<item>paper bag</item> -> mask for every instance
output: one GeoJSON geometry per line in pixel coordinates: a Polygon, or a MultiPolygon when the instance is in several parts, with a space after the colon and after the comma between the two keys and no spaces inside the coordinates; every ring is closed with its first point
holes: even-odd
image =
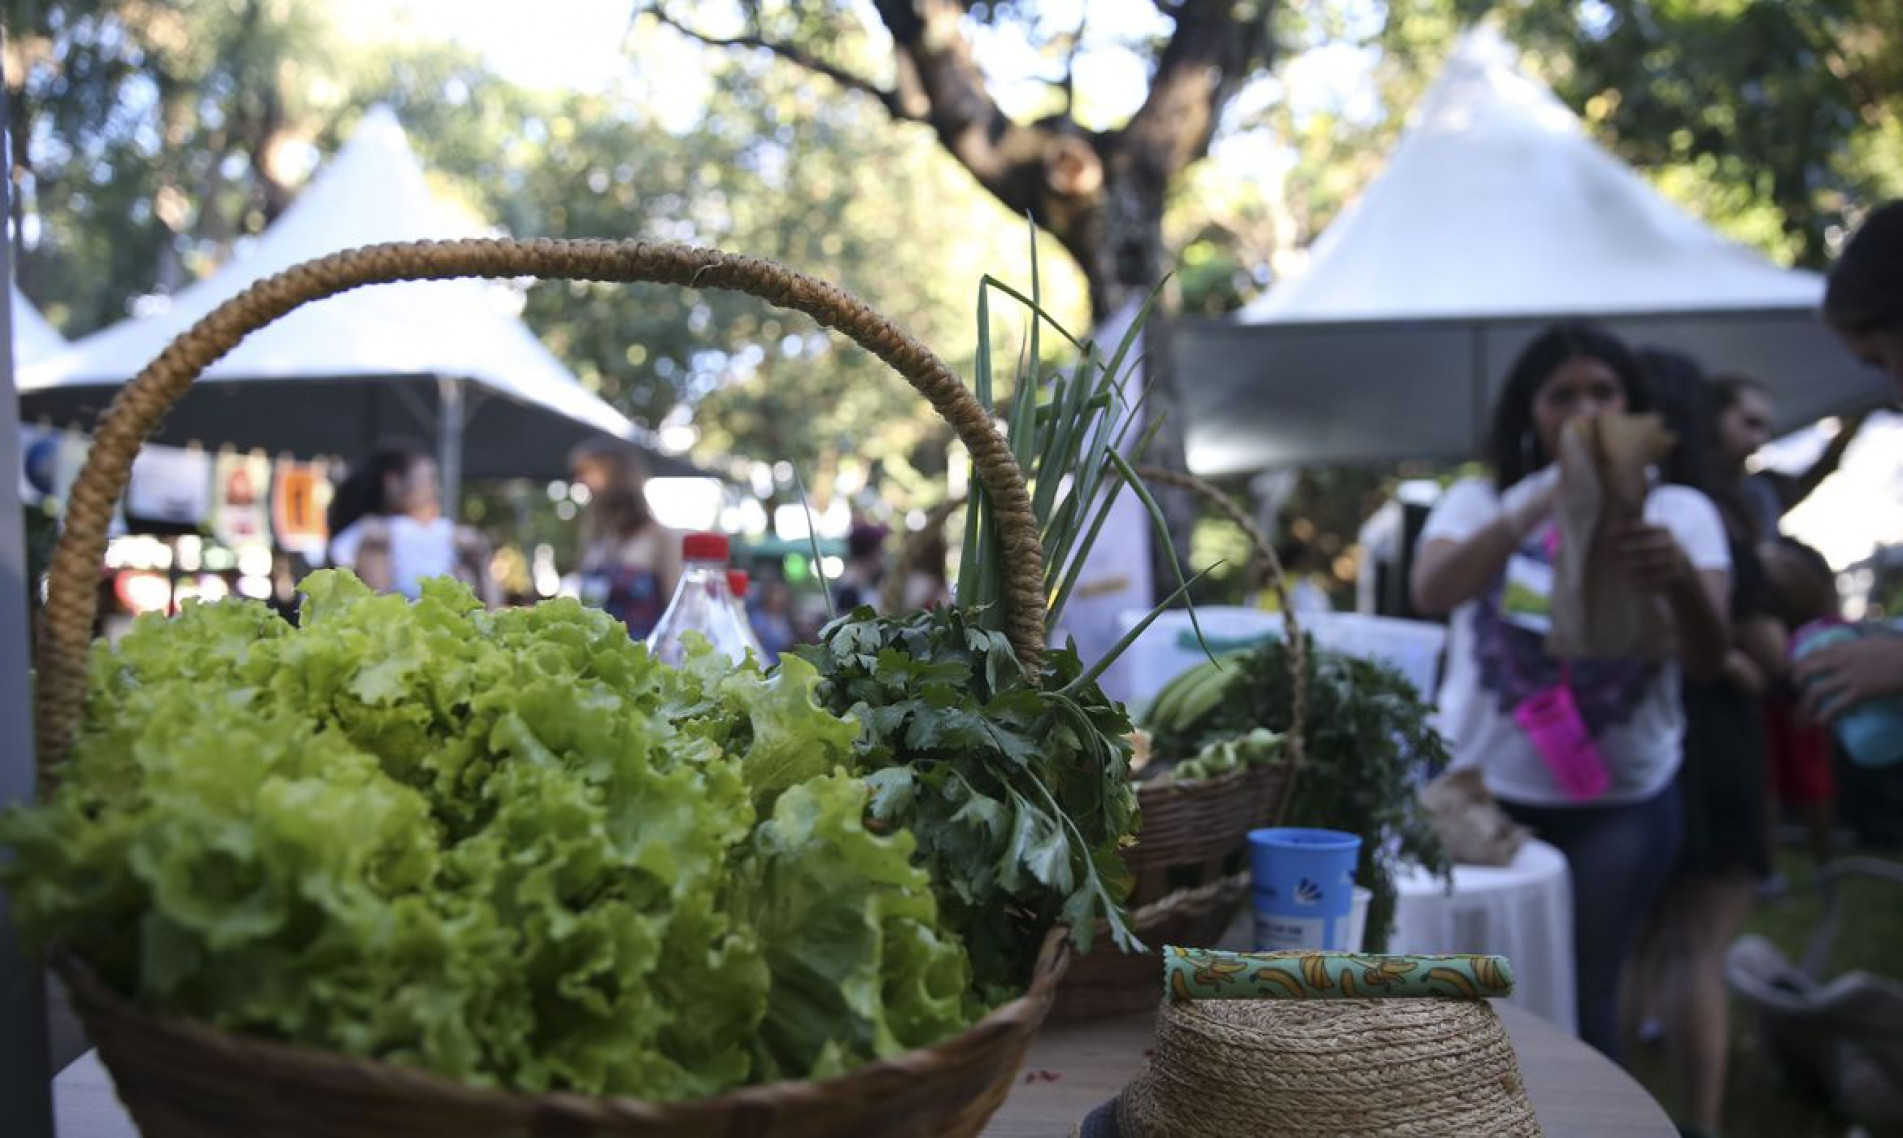
{"type": "Polygon", "coordinates": [[[1419,798],[1431,825],[1454,863],[1499,866],[1509,865],[1531,832],[1506,815],[1485,787],[1481,771],[1477,766],[1446,771],[1420,789],[1419,798]]]}
{"type": "Polygon", "coordinates": [[[1670,610],[1662,595],[1633,581],[1603,536],[1642,518],[1651,478],[1648,468],[1668,453],[1675,439],[1655,415],[1606,414],[1573,419],[1561,433],[1560,448],[1561,477],[1555,513],[1559,536],[1551,601],[1551,628],[1546,645],[1550,655],[1563,658],[1661,658],[1675,652],[1675,636],[1670,610]]]}

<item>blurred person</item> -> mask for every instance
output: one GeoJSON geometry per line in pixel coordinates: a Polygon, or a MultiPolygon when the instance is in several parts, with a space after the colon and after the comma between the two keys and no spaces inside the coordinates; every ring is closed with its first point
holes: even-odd
{"type": "Polygon", "coordinates": [[[638,453],[626,444],[610,440],[583,442],[570,455],[572,479],[589,491],[583,516],[581,552],[577,572],[582,602],[602,609],[625,625],[632,639],[645,640],[660,620],[672,598],[682,570],[681,537],[653,519],[645,495],[647,471],[638,453]]]}
{"type": "MultiPolygon", "coordinates": [[[[1798,714],[1798,693],[1787,672],[1776,680],[1765,702],[1774,797],[1794,813],[1806,829],[1814,862],[1820,866],[1834,857],[1836,787],[1833,762],[1834,741],[1828,731],[1798,714]]],[[[1784,537],[1765,546],[1761,557],[1780,619],[1792,631],[1814,622],[1840,619],[1841,605],[1832,568],[1818,551],[1793,539],[1784,537]]]]}
{"type": "Polygon", "coordinates": [[[386,443],[352,466],[347,477],[338,485],[326,512],[330,537],[326,558],[332,566],[349,568],[373,590],[396,593],[415,600],[424,578],[450,576],[471,587],[484,604],[494,606],[497,592],[488,572],[488,546],[479,533],[444,516],[436,462],[427,450],[411,442],[386,443]]]}
{"type": "Polygon", "coordinates": [[[1734,471],[1745,497],[1745,505],[1762,541],[1772,539],[1779,531],[1783,516],[1800,504],[1840,467],[1843,458],[1865,421],[1863,413],[1847,417],[1816,460],[1801,473],[1791,474],[1775,471],[1747,472],[1747,461],[1770,441],[1775,405],[1769,389],[1759,381],[1736,373],[1711,377],[1709,385],[1715,404],[1718,471],[1734,471]]]}
{"type": "Polygon", "coordinates": [[[841,575],[831,583],[834,608],[842,616],[861,606],[871,607],[875,612],[880,604],[880,584],[884,574],[884,542],[888,532],[885,527],[863,522],[852,525],[847,540],[847,558],[841,575]]]}
{"type": "Polygon", "coordinates": [[[1595,324],[1563,323],[1547,327],[1521,352],[1493,409],[1490,450],[1493,478],[1464,478],[1442,495],[1424,526],[1411,583],[1415,604],[1425,614],[1452,614],[1447,665],[1438,703],[1457,766],[1477,766],[1503,809],[1567,855],[1571,870],[1578,1017],[1582,1039],[1615,1059],[1621,1055],[1617,1012],[1622,971],[1651,903],[1678,852],[1683,826],[1676,785],[1685,718],[1679,694],[1681,672],[1707,680],[1722,674],[1728,642],[1729,557],[1722,520],[1707,496],[1689,487],[1662,484],[1649,493],[1642,520],[1603,534],[1604,555],[1622,565],[1636,584],[1663,596],[1675,620],[1679,655],[1672,659],[1555,660],[1545,653],[1558,531],[1552,516],[1559,489],[1557,450],[1562,429],[1577,417],[1648,410],[1650,398],[1638,364],[1621,341],[1595,324]],[[1579,719],[1609,771],[1611,785],[1593,801],[1571,798],[1514,712],[1560,686],[1570,689],[1579,719]]]}
{"type": "MultiPolygon", "coordinates": [[[[1823,308],[1825,320],[1859,359],[1888,373],[1903,396],[1903,199],[1874,208],[1848,241],[1829,273],[1823,308]]],[[[1811,652],[1796,664],[1794,674],[1801,688],[1806,713],[1829,724],[1850,709],[1877,697],[1903,694],[1903,636],[1875,631],[1868,635],[1811,652]]]]}
{"type": "Polygon", "coordinates": [[[948,579],[949,546],[941,529],[922,536],[907,565],[902,594],[902,611],[913,612],[932,609],[951,602],[951,591],[948,579]]]}
{"type": "Polygon", "coordinates": [[[783,579],[765,578],[751,593],[748,618],[769,664],[794,645],[801,642],[794,621],[792,589],[783,579]]]}
{"type": "Polygon", "coordinates": [[[1774,677],[1783,671],[1785,628],[1777,619],[1757,553],[1757,530],[1737,466],[1724,455],[1725,439],[1701,368],[1688,355],[1649,348],[1638,353],[1657,411],[1677,440],[1659,471],[1665,483],[1703,492],[1719,510],[1732,566],[1729,617],[1731,637],[1720,676],[1684,678],[1681,690],[1685,726],[1677,780],[1684,839],[1666,885],[1650,911],[1627,986],[1625,1021],[1629,1032],[1653,1015],[1661,1025],[1678,1092],[1677,1113],[1684,1133],[1715,1133],[1720,1127],[1729,1047],[1728,995],[1724,977],[1725,953],[1752,909],[1756,883],[1772,873],[1766,767],[1767,738],[1760,703],[1774,677]]]}
{"type": "MultiPolygon", "coordinates": [[[[1277,561],[1282,566],[1289,605],[1297,614],[1331,612],[1334,606],[1324,582],[1328,581],[1328,560],[1312,542],[1292,538],[1276,546],[1277,561]]],[[[1271,612],[1280,611],[1281,602],[1274,589],[1265,587],[1256,592],[1253,603],[1256,607],[1271,612]]],[[[1266,572],[1267,566],[1257,571],[1266,572]]]]}

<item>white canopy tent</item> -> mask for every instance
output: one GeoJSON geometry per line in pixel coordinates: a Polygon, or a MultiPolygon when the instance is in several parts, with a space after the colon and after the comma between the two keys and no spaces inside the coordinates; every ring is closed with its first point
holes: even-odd
{"type": "MultiPolygon", "coordinates": [[[[518,319],[519,297],[503,284],[470,280],[401,283],[361,289],[304,306],[246,340],[211,367],[164,424],[156,440],[354,456],[390,433],[433,431],[437,437],[446,492],[453,494],[464,472],[470,477],[561,476],[569,448],[586,437],[608,435],[640,444],[644,436],[633,423],[584,388],[518,319]]],[[[482,226],[433,194],[393,112],[381,107],[367,113],[350,140],[275,224],[214,275],[178,292],[159,313],[131,318],[21,370],[22,417],[89,424],[116,388],[154,359],[168,342],[209,311],[261,278],[330,251],[386,241],[482,236],[482,226]]],[[[650,465],[656,474],[698,474],[694,467],[650,451],[650,465]]]]}
{"type": "Polygon", "coordinates": [[[1189,463],[1198,473],[1221,474],[1303,463],[1465,457],[1477,454],[1492,396],[1519,349],[1548,321],[1569,316],[1599,319],[1632,342],[1686,350],[1711,370],[1741,370],[1775,389],[1783,429],[1884,399],[1886,383],[1848,355],[1816,317],[1823,281],[1816,274],[1780,269],[1679,211],[1633,171],[1589,139],[1578,120],[1547,88],[1518,71],[1515,51],[1489,28],[1465,32],[1383,172],[1316,242],[1307,271],[1278,284],[1233,320],[1187,322],[1177,332],[1177,357],[1187,402],[1189,463]]]}
{"type": "Polygon", "coordinates": [[[13,353],[16,366],[24,366],[58,353],[67,347],[68,342],[44,317],[14,283],[10,287],[10,309],[13,353]]]}

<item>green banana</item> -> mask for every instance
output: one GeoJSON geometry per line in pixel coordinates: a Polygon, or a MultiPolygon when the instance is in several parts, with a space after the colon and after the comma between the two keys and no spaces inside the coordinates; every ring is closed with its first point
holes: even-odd
{"type": "Polygon", "coordinates": [[[1208,661],[1204,661],[1173,677],[1156,695],[1145,718],[1145,726],[1154,732],[1173,730],[1181,722],[1180,708],[1183,697],[1198,676],[1211,666],[1208,661]]]}
{"type": "Polygon", "coordinates": [[[1168,732],[1191,726],[1219,702],[1230,680],[1237,674],[1217,661],[1205,660],[1173,678],[1157,695],[1146,717],[1145,727],[1154,732],[1168,732]]]}
{"type": "Polygon", "coordinates": [[[1183,695],[1176,711],[1177,716],[1176,725],[1179,729],[1191,728],[1218,706],[1231,683],[1238,676],[1236,671],[1221,668],[1214,664],[1206,664],[1183,695]]]}

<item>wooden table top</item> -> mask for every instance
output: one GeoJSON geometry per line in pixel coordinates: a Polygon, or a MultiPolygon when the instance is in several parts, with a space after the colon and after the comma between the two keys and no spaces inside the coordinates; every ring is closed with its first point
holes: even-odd
{"type": "MultiPolygon", "coordinates": [[[[1034,1041],[1017,1086],[985,1131],[987,1138],[1065,1138],[1092,1109],[1109,1099],[1144,1067],[1153,1036],[1154,1011],[1083,1023],[1048,1026],[1034,1041]]],[[[1599,1136],[1675,1138],[1676,1130],[1658,1103],[1632,1077],[1598,1052],[1531,1013],[1497,1001],[1496,1008],[1512,1042],[1532,1105],[1548,1138],[1595,1138],[1599,1136]]]]}
{"type": "MultiPolygon", "coordinates": [[[[997,1138],[1063,1137],[1142,1069],[1150,1043],[1154,1013],[1142,1013],[1088,1023],[1048,1026],[1034,1042],[1018,1085],[984,1133],[997,1138]]],[[[1607,1136],[1672,1138],[1676,1133],[1662,1109],[1632,1078],[1597,1052],[1533,1015],[1504,1004],[1496,1004],[1516,1052],[1532,1103],[1548,1138],[1607,1136]]],[[[57,1132],[64,1138],[136,1138],[136,1132],[117,1100],[110,1078],[90,1050],[60,1073],[54,1081],[57,1132]]]]}

